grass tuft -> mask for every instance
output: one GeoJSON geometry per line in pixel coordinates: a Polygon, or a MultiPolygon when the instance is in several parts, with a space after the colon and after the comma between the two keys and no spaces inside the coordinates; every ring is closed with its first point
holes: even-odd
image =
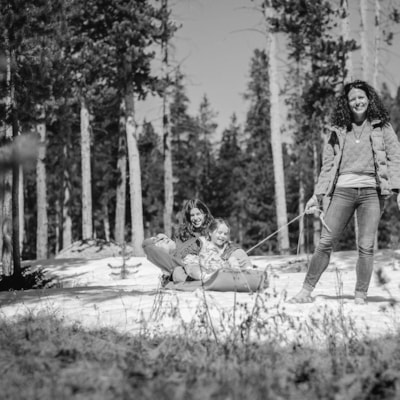
{"type": "MultiPolygon", "coordinates": [[[[321,317],[305,322],[288,316],[280,303],[274,308],[267,303],[268,297],[256,296],[253,308],[237,303],[235,317],[228,313],[221,314],[221,324],[210,327],[209,313],[214,312],[201,303],[193,320],[186,324],[181,320],[182,329],[177,334],[167,334],[159,327],[150,330],[150,324],[138,334],[123,334],[108,328],[87,330],[77,323],[70,325],[53,315],[29,315],[14,321],[0,319],[0,390],[2,399],[94,399],[98,400],[138,398],[143,399],[297,399],[367,400],[400,398],[400,342],[398,334],[373,340],[361,334],[340,308],[336,311],[320,308],[321,317]]],[[[172,309],[166,312],[171,318],[172,309]]]]}

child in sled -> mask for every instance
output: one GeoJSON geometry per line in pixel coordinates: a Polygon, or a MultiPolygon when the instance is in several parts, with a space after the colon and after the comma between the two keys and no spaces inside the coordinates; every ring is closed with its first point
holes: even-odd
{"type": "Polygon", "coordinates": [[[252,263],[244,250],[230,241],[230,228],[227,222],[221,218],[217,218],[211,222],[209,229],[209,233],[208,237],[200,237],[202,244],[198,256],[189,254],[183,260],[185,265],[184,269],[190,278],[196,280],[207,280],[212,274],[221,269],[227,268],[236,270],[252,268],[252,263]]]}

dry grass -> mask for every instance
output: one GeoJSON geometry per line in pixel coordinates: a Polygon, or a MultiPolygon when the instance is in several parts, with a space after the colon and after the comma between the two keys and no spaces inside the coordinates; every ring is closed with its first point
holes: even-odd
{"type": "MultiPolygon", "coordinates": [[[[0,320],[0,391],[2,399],[97,399],[286,399],[379,400],[400,398],[400,342],[398,334],[374,340],[359,332],[340,306],[334,311],[320,308],[322,318],[306,321],[287,316],[283,302],[271,307],[268,294],[254,295],[253,307],[238,303],[231,312],[221,312],[218,324],[211,316],[206,296],[195,312],[191,323],[185,323],[180,319],[178,307],[172,307],[161,316],[154,305],[153,322],[160,321],[160,325],[143,321],[141,331],[136,334],[122,334],[110,329],[86,330],[79,325],[69,325],[53,315],[28,315],[18,321],[0,320]],[[176,334],[163,334],[162,323],[164,317],[173,318],[180,327],[176,334]]],[[[163,302],[161,295],[156,301],[163,302]]]]}

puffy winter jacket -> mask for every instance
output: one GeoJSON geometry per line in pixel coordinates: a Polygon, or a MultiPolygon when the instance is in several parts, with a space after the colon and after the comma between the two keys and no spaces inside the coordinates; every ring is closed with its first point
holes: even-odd
{"type": "MultiPolygon", "coordinates": [[[[382,196],[390,196],[393,191],[399,191],[400,187],[400,143],[391,125],[382,125],[380,120],[375,120],[371,122],[372,130],[370,134],[370,138],[373,152],[377,183],[382,196]]],[[[323,162],[318,181],[313,194],[319,196],[331,196],[334,190],[337,180],[346,136],[347,132],[346,128],[331,127],[328,141],[324,149],[323,162]]]]}

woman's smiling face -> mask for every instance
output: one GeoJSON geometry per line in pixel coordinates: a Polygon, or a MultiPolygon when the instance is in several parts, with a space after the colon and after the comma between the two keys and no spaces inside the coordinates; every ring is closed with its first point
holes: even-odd
{"type": "Polygon", "coordinates": [[[364,90],[356,88],[352,88],[348,94],[348,103],[354,119],[356,121],[361,121],[366,118],[367,111],[369,104],[369,100],[364,90]]]}
{"type": "Polygon", "coordinates": [[[201,227],[203,223],[205,218],[205,214],[200,210],[198,208],[194,208],[190,210],[190,221],[194,228],[199,228],[201,227]]]}

